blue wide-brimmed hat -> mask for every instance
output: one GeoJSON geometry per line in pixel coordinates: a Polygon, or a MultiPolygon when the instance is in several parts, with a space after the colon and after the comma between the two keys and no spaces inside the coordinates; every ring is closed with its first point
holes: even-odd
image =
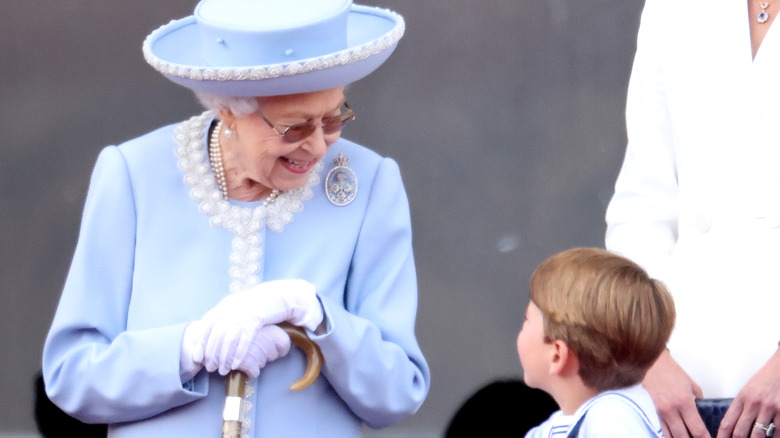
{"type": "Polygon", "coordinates": [[[272,96],[324,90],[348,84],[367,76],[385,62],[397,45],[405,30],[404,20],[398,13],[385,9],[353,4],[351,0],[201,0],[195,8],[194,15],[173,21],[153,31],[144,41],[143,50],[146,61],[173,82],[193,90],[231,96],[272,96]]]}

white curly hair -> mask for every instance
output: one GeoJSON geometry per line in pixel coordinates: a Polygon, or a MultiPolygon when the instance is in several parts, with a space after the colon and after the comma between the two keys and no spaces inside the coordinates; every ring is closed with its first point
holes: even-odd
{"type": "Polygon", "coordinates": [[[227,110],[236,116],[241,117],[249,115],[255,112],[259,109],[259,103],[257,98],[253,97],[243,97],[227,96],[204,92],[196,91],[195,95],[199,102],[203,105],[205,109],[214,111],[227,110]]]}

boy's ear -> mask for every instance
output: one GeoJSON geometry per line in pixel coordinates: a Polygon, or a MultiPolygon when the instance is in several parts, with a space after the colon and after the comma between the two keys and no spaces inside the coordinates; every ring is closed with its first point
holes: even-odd
{"type": "Polygon", "coordinates": [[[571,375],[572,371],[575,375],[578,371],[578,359],[565,342],[561,340],[555,340],[552,344],[552,356],[550,362],[550,367],[549,371],[551,375],[556,375],[564,377],[571,375]]]}

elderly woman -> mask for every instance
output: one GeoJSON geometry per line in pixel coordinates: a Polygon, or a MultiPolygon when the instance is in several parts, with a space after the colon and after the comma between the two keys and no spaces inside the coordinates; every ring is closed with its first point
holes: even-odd
{"type": "Polygon", "coordinates": [[[395,13],[342,0],[288,0],[284,1],[202,0],[191,17],[169,23],[151,34],[143,46],[147,62],[175,82],[194,90],[208,110],[176,126],[165,127],[118,146],[107,146],[100,154],[92,177],[76,252],[44,350],[43,365],[47,394],[63,410],[85,422],[109,423],[109,437],[168,437],[219,436],[225,402],[225,374],[238,369],[249,377],[240,418],[247,437],[360,437],[362,424],[381,429],[417,412],[429,389],[429,371],[414,334],[417,296],[408,204],[396,162],[340,137],[342,127],[356,117],[344,98],[344,86],[367,75],[386,60],[403,34],[403,19],[395,13]],[[321,376],[310,387],[294,393],[288,388],[304,371],[307,356],[290,345],[290,337],[275,324],[285,321],[304,327],[325,360],[321,376]]]}

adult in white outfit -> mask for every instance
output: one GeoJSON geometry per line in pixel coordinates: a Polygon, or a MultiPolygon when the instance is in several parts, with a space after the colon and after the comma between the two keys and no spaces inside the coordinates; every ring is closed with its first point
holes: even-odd
{"type": "Polygon", "coordinates": [[[780,2],[714,0],[706,4],[668,0],[647,0],[641,19],[636,55],[628,91],[627,110],[628,148],[607,213],[606,247],[642,263],[652,276],[664,280],[672,292],[678,312],[677,325],[666,351],[643,380],[658,409],[666,437],[709,436],[694,404],[695,398],[734,398],[716,436],[770,437],[773,423],[780,425],[780,327],[774,314],[780,307],[780,281],[776,274],[780,264],[780,90],[775,80],[780,76],[780,36],[772,21],[780,11],[780,2]]]}

